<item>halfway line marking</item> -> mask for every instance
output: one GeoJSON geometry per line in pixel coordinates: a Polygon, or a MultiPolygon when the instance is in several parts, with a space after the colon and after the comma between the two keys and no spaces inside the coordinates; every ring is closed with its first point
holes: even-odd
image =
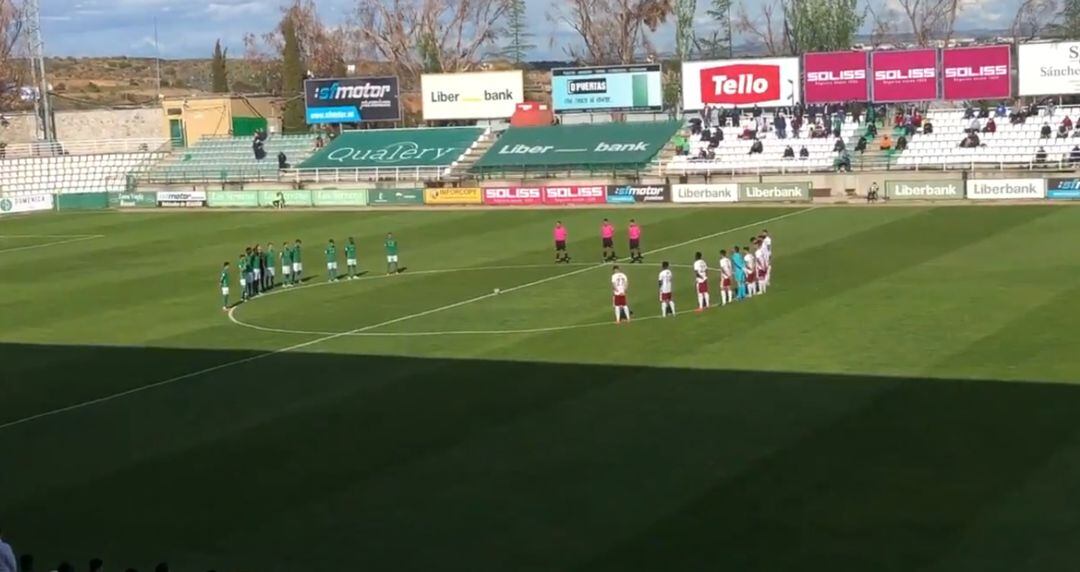
{"type": "MultiPolygon", "coordinates": [[[[38,244],[2,249],[0,249],[0,253],[22,251],[48,247],[88,240],[103,238],[106,235],[66,235],[71,237],[63,240],[54,241],[38,244]]],[[[25,238],[61,238],[65,235],[0,235],[0,239],[25,238]]]]}
{"type": "MultiPolygon", "coordinates": [[[[127,396],[172,384],[205,374],[256,361],[280,354],[312,346],[328,341],[448,310],[496,296],[492,293],[484,295],[352,330],[324,336],[315,339],[213,366],[189,373],[93,399],[43,412],[0,424],[0,431],[37,420],[111,401],[127,396]]],[[[822,207],[811,207],[699,237],[643,253],[646,255],[653,254],[757,226],[811,212],[822,207]]],[[[599,268],[605,267],[607,262],[595,265],[513,287],[501,292],[508,293],[599,268]]]]}

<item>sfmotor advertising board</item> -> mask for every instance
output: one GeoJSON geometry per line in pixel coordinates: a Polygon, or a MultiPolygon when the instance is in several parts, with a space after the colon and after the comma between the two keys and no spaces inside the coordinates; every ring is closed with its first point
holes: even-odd
{"type": "Polygon", "coordinates": [[[755,105],[762,107],[773,107],[790,106],[800,102],[800,58],[764,58],[757,59],[686,62],[682,65],[683,106],[687,110],[700,110],[706,105],[722,107],[751,107],[755,105]]]}
{"type": "Polygon", "coordinates": [[[337,78],[305,80],[305,99],[307,124],[335,123],[353,123],[373,121],[396,121],[401,118],[398,77],[370,77],[366,78],[337,78]]]}
{"type": "Polygon", "coordinates": [[[1075,177],[1073,178],[1052,178],[1047,180],[1046,197],[1052,199],[1080,199],[1080,178],[1075,177]]]}
{"type": "Polygon", "coordinates": [[[678,203],[733,203],[738,201],[738,185],[734,183],[713,183],[711,184],[676,184],[672,186],[672,201],[678,203]]]}
{"type": "Polygon", "coordinates": [[[856,101],[866,101],[869,97],[869,89],[867,55],[861,52],[836,52],[834,53],[809,53],[804,56],[805,80],[805,98],[807,103],[826,103],[856,101]]]}
{"type": "Polygon", "coordinates": [[[665,185],[612,185],[607,187],[607,202],[613,204],[653,203],[666,202],[670,201],[670,195],[669,188],[665,185]]]}
{"type": "Polygon", "coordinates": [[[659,111],[663,109],[662,77],[660,63],[617,66],[573,68],[557,68],[552,70],[552,102],[554,111],[560,113],[598,111],[659,111]]]}
{"type": "Polygon", "coordinates": [[[500,206],[533,206],[543,204],[543,187],[535,186],[537,187],[489,187],[483,189],[483,201],[485,205],[500,206]]]}
{"type": "Polygon", "coordinates": [[[602,204],[606,203],[606,185],[594,185],[592,186],[549,186],[543,188],[543,204],[550,204],[563,205],[570,204],[602,204]]]}
{"type": "Polygon", "coordinates": [[[1011,97],[1011,47],[1007,45],[944,49],[942,53],[943,97],[947,100],[1000,99],[1011,97]]]}
{"type": "Polygon", "coordinates": [[[1018,62],[1019,96],[1043,95],[1074,94],[1080,93],[1080,42],[1062,42],[1043,44],[1023,44],[1019,46],[1018,62]]]}
{"type": "Polygon", "coordinates": [[[872,88],[874,102],[899,102],[933,100],[938,98],[937,79],[937,51],[933,49],[873,52],[871,56],[873,75],[872,88]]]}
{"type": "Polygon", "coordinates": [[[207,192],[194,190],[192,191],[157,191],[156,196],[157,206],[162,207],[203,207],[207,205],[207,192]]]}
{"type": "Polygon", "coordinates": [[[423,116],[425,120],[486,119],[511,118],[516,108],[516,104],[524,102],[523,72],[519,70],[511,71],[479,72],[444,74],[422,74],[421,81],[423,116]]]}
{"type": "Polygon", "coordinates": [[[975,179],[967,181],[967,198],[974,200],[1032,199],[1041,199],[1045,197],[1046,185],[1044,179],[975,179]]]}

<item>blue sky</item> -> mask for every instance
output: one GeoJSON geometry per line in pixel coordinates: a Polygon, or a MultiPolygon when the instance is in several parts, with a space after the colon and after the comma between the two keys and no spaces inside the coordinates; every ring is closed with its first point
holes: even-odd
{"type": "MultiPolygon", "coordinates": [[[[109,55],[154,56],[153,27],[156,16],[161,55],[168,58],[209,57],[215,39],[219,38],[237,56],[243,53],[242,37],[247,31],[262,32],[273,27],[280,16],[278,4],[272,1],[230,0],[212,0],[205,2],[186,0],[48,0],[41,3],[46,50],[49,55],[78,56],[104,56],[109,55]]],[[[1008,28],[1018,0],[973,0],[974,7],[965,11],[959,28],[1008,28]]],[[[532,55],[533,59],[564,58],[559,42],[550,47],[553,29],[544,16],[552,4],[552,0],[527,0],[530,21],[544,23],[533,42],[539,46],[532,55]]],[[[319,12],[326,21],[335,22],[346,18],[356,0],[318,0],[319,12]]],[[[669,50],[673,44],[671,27],[659,32],[656,38],[657,47],[669,50]]],[[[573,38],[555,31],[560,41],[568,41],[573,38]]],[[[699,0],[699,10],[703,15],[707,1],[699,0]]]]}

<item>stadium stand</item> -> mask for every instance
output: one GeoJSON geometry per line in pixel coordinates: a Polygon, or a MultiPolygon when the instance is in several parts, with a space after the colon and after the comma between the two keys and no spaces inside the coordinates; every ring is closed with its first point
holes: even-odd
{"type": "Polygon", "coordinates": [[[253,153],[253,137],[205,136],[193,146],[175,151],[171,156],[156,165],[142,177],[145,181],[158,183],[177,183],[211,181],[254,181],[279,180],[281,176],[277,157],[279,152],[285,154],[290,165],[296,165],[307,159],[315,149],[316,136],[312,134],[288,135],[271,134],[267,136],[263,144],[265,158],[256,160],[253,153]]]}
{"type": "Polygon", "coordinates": [[[508,175],[528,177],[567,176],[629,173],[636,174],[653,169],[673,151],[672,139],[682,126],[679,121],[653,122],[562,125],[538,127],[510,127],[470,169],[472,173],[482,176],[501,176],[508,175]]]}
{"type": "Polygon", "coordinates": [[[480,127],[444,127],[440,128],[427,128],[360,130],[344,132],[325,148],[310,157],[288,175],[302,181],[323,182],[374,181],[384,180],[403,181],[441,180],[453,176],[456,172],[468,170],[490,147],[494,136],[490,128],[480,127]]]}
{"type": "MultiPolygon", "coordinates": [[[[757,140],[761,142],[760,152],[750,153],[754,140],[742,138],[746,129],[756,127],[752,117],[740,117],[739,126],[714,127],[696,132],[694,126],[688,126],[684,148],[665,165],[666,173],[683,175],[721,173],[800,172],[834,170],[837,154],[834,150],[837,138],[827,132],[825,137],[811,138],[807,126],[803,126],[797,139],[789,126],[785,138],[780,138],[770,119],[756,134],[757,140]],[[722,140],[712,142],[717,130],[723,131],[722,140]],[[790,146],[795,157],[784,158],[785,151],[790,146]],[[805,147],[805,156],[801,156],[805,147]]],[[[840,137],[849,151],[854,147],[853,139],[861,127],[849,116],[841,125],[840,137]]]]}
{"type": "Polygon", "coordinates": [[[5,146],[0,154],[0,194],[9,195],[51,193],[116,192],[125,190],[129,175],[137,175],[145,171],[166,155],[166,143],[164,139],[142,140],[142,139],[125,140],[60,142],[5,146]]]}
{"type": "Polygon", "coordinates": [[[1071,150],[1080,143],[1080,135],[1074,127],[1066,130],[1066,137],[1058,137],[1058,129],[1067,116],[1074,124],[1080,117],[1080,107],[1043,108],[1037,115],[1031,115],[1021,124],[1013,124],[1008,116],[996,117],[991,113],[997,129],[992,133],[984,132],[988,118],[978,119],[980,130],[978,134],[980,145],[974,148],[961,148],[960,144],[971,125],[972,118],[965,119],[964,109],[932,110],[926,115],[934,127],[932,134],[917,134],[913,136],[907,149],[896,158],[897,166],[924,169],[972,168],[976,165],[1005,167],[1009,166],[1059,168],[1068,166],[1071,150]],[[1036,161],[1040,148],[1047,154],[1042,162],[1036,161]],[[1051,127],[1048,139],[1041,136],[1044,126],[1051,127]]]}

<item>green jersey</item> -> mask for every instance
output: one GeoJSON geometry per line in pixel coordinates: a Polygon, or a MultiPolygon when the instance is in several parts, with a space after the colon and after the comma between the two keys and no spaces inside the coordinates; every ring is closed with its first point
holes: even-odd
{"type": "Polygon", "coordinates": [[[293,251],[291,247],[287,246],[283,250],[281,256],[282,267],[291,266],[292,262],[293,251]]]}
{"type": "Polygon", "coordinates": [[[398,243],[396,239],[392,238],[386,239],[384,244],[387,255],[398,255],[398,243]]]}
{"type": "Polygon", "coordinates": [[[221,287],[229,287],[229,277],[227,269],[223,269],[221,273],[219,282],[221,287]]]}
{"type": "Polygon", "coordinates": [[[336,250],[336,246],[331,243],[326,247],[325,251],[327,262],[335,262],[337,259],[336,250]]]}
{"type": "Polygon", "coordinates": [[[248,257],[247,268],[249,271],[253,271],[254,269],[258,268],[258,254],[254,252],[248,257]]]}
{"type": "Polygon", "coordinates": [[[245,255],[240,255],[239,260],[237,266],[237,270],[242,274],[248,272],[248,257],[245,255]]]}
{"type": "Polygon", "coordinates": [[[269,248],[266,252],[266,263],[267,267],[272,267],[276,266],[278,259],[273,249],[269,248]]]}
{"type": "Polygon", "coordinates": [[[301,247],[298,243],[293,249],[293,254],[292,258],[294,262],[302,262],[301,257],[301,247]]]}
{"type": "Polygon", "coordinates": [[[345,246],[345,254],[347,259],[352,260],[356,260],[356,245],[353,243],[347,243],[345,246]]]}

